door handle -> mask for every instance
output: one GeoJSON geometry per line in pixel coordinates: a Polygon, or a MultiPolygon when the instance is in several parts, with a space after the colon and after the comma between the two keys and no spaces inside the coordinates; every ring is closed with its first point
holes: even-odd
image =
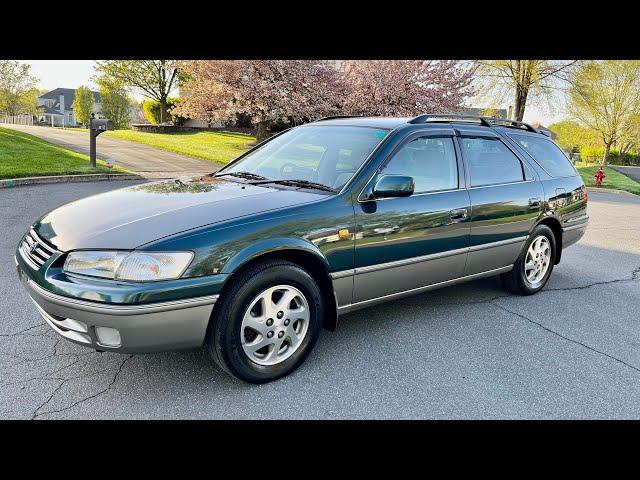
{"type": "Polygon", "coordinates": [[[464,209],[454,209],[450,211],[450,216],[451,220],[455,222],[459,222],[464,220],[466,219],[468,214],[466,208],[462,208],[464,209]]]}
{"type": "Polygon", "coordinates": [[[536,197],[532,198],[530,198],[528,202],[530,208],[536,208],[540,207],[541,203],[540,199],[536,197]]]}

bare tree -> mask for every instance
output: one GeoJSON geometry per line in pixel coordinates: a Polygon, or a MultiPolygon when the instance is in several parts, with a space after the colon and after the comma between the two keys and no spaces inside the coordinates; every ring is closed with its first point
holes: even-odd
{"type": "Polygon", "coordinates": [[[553,91],[563,87],[570,78],[570,73],[573,67],[577,65],[577,61],[573,60],[480,60],[475,63],[476,72],[481,83],[482,93],[502,100],[508,95],[512,95],[514,108],[512,118],[519,121],[523,119],[527,101],[533,97],[550,97],[553,91]]]}

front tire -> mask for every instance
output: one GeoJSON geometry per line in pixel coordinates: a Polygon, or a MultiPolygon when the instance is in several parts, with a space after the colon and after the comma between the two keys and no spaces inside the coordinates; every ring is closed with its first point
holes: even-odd
{"type": "Polygon", "coordinates": [[[311,275],[301,267],[288,261],[272,260],[258,263],[245,270],[233,279],[216,306],[208,331],[205,346],[211,358],[226,372],[244,381],[252,383],[265,383],[289,374],[302,364],[313,348],[321,330],[324,311],[322,292],[311,275]]]}
{"type": "Polygon", "coordinates": [[[556,256],[556,243],[553,231],[547,225],[538,225],[534,229],[526,242],[522,252],[511,271],[502,275],[503,284],[510,292],[522,295],[532,295],[543,289],[552,273],[556,256]]]}

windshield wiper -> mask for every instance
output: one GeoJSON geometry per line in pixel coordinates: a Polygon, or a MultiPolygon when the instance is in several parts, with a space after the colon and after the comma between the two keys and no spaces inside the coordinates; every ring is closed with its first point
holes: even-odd
{"type": "Polygon", "coordinates": [[[278,180],[272,179],[266,179],[262,180],[254,181],[247,182],[254,185],[272,183],[299,186],[332,192],[337,192],[337,190],[327,185],[302,179],[282,179],[278,180]]]}
{"type": "Polygon", "coordinates": [[[267,178],[263,176],[249,172],[244,171],[241,171],[237,172],[230,172],[213,175],[216,177],[229,176],[236,176],[236,177],[248,179],[253,180],[267,180],[267,178]]]}

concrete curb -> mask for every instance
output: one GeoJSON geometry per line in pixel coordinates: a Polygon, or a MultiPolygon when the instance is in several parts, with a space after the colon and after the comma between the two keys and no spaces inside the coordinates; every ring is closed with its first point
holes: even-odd
{"type": "Polygon", "coordinates": [[[27,177],[11,179],[0,179],[0,189],[27,185],[40,184],[63,183],[86,182],[101,181],[124,180],[144,180],[144,178],[138,175],[126,174],[82,174],[80,175],[43,176],[35,177],[27,177]]]}
{"type": "Polygon", "coordinates": [[[635,197],[639,197],[636,194],[622,190],[606,188],[598,187],[587,187],[588,192],[601,192],[619,194],[623,194],[630,195],[635,197]]]}

